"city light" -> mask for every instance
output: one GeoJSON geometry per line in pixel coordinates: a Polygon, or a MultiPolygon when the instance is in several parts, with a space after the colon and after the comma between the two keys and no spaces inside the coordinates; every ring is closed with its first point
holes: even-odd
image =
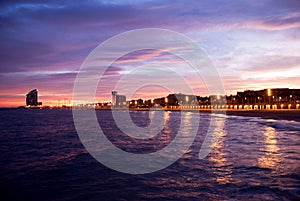
{"type": "Polygon", "coordinates": [[[271,96],[272,95],[271,90],[272,89],[268,89],[267,93],[268,91],[268,96],[271,96]]]}
{"type": "Polygon", "coordinates": [[[89,103],[82,100],[76,100],[58,99],[56,103],[44,101],[49,104],[42,105],[42,102],[37,101],[38,99],[37,94],[37,90],[33,90],[28,93],[26,97],[26,105],[32,108],[66,108],[81,107],[101,109],[112,109],[129,108],[133,110],[136,108],[146,110],[150,109],[154,105],[159,105],[166,108],[165,109],[179,110],[183,108],[187,108],[208,109],[212,108],[221,109],[233,109],[237,110],[244,109],[259,109],[263,110],[268,109],[299,109],[300,95],[300,89],[279,89],[247,90],[243,92],[239,92],[235,95],[225,95],[224,97],[220,95],[205,96],[201,96],[182,94],[169,94],[168,96],[157,98],[152,98],[144,101],[143,99],[133,100],[126,100],[126,95],[120,95],[115,91],[112,92],[112,97],[110,103],[109,101],[101,103],[99,102],[89,103]],[[32,97],[28,96],[32,93],[32,97]]]}
{"type": "Polygon", "coordinates": [[[189,102],[189,97],[187,95],[185,99],[186,99],[186,102],[189,102]]]}

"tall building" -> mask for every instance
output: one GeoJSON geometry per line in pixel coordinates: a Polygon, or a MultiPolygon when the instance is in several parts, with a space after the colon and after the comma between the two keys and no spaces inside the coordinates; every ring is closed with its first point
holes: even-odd
{"type": "Polygon", "coordinates": [[[125,103],[126,105],[126,96],[122,95],[118,95],[116,91],[112,91],[112,106],[115,107],[119,107],[124,105],[125,103]]]}
{"type": "Polygon", "coordinates": [[[29,106],[37,106],[38,104],[38,90],[36,89],[32,90],[26,95],[26,105],[29,106]]]}
{"type": "Polygon", "coordinates": [[[117,91],[112,91],[112,104],[113,106],[116,105],[116,101],[117,91]]]}

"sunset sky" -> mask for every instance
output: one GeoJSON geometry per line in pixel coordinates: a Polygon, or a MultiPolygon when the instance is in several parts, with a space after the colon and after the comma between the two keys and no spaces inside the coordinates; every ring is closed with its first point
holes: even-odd
{"type": "MultiPolygon", "coordinates": [[[[223,0],[179,1],[174,0],[166,1],[142,1],[138,0],[124,1],[41,1],[18,1],[0,1],[0,33],[1,37],[0,52],[1,63],[0,80],[0,107],[20,106],[25,104],[25,96],[28,91],[37,88],[40,94],[40,100],[46,105],[71,101],[75,78],[83,62],[92,50],[104,41],[113,36],[129,30],[145,28],[160,28],[172,30],[184,34],[193,40],[206,51],[214,63],[223,81],[225,90],[227,94],[247,89],[259,89],[281,87],[300,88],[300,0],[256,0],[234,1],[223,0]]],[[[97,101],[110,100],[110,92],[117,81],[125,74],[140,63],[171,64],[179,72],[181,67],[181,61],[167,54],[154,51],[145,50],[136,52],[119,59],[109,70],[97,95],[97,101]]],[[[167,94],[161,89],[153,87],[149,90],[140,89],[135,97],[148,98],[167,94]]],[[[194,83],[201,82],[197,79],[193,80],[193,74],[187,72],[186,77],[194,83]]],[[[195,91],[199,95],[207,95],[203,89],[198,89],[195,83],[195,91]]],[[[155,75],[145,71],[148,76],[155,75]]]]}

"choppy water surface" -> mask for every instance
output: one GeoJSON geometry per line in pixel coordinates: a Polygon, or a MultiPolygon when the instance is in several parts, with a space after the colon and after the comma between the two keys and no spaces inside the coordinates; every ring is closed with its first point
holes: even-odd
{"type": "MultiPolygon", "coordinates": [[[[117,172],[106,167],[95,160],[85,149],[81,143],[74,127],[71,110],[0,110],[0,126],[1,130],[0,139],[0,156],[1,196],[8,200],[300,200],[300,122],[265,120],[253,117],[247,117],[227,116],[224,129],[216,146],[208,156],[202,160],[198,159],[198,154],[207,130],[210,118],[210,114],[201,114],[199,130],[194,142],[187,153],[182,156],[177,162],[165,169],[153,173],[141,175],[133,175],[117,172]]],[[[129,138],[116,128],[109,111],[97,111],[98,120],[107,137],[113,144],[126,151],[134,153],[150,153],[163,148],[174,139],[180,122],[180,112],[165,112],[164,117],[166,122],[162,131],[154,138],[141,140],[129,138]]],[[[149,112],[135,112],[130,113],[133,120],[137,125],[142,126],[149,124],[149,112]]],[[[186,127],[193,119],[194,113],[187,112],[182,114],[187,116],[186,127]]]]}

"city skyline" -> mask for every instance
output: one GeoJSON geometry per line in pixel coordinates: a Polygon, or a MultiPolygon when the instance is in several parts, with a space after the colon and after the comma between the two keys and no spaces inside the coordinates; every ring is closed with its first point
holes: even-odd
{"type": "MultiPolygon", "coordinates": [[[[186,2],[174,1],[92,1],[82,2],[54,1],[48,2],[38,1],[33,3],[19,2],[1,2],[0,20],[1,24],[0,36],[1,40],[0,107],[16,107],[24,104],[26,93],[32,89],[36,88],[40,90],[40,98],[44,105],[48,105],[71,100],[75,78],[83,61],[96,46],[113,36],[129,30],[153,27],[172,30],[183,34],[190,38],[206,51],[214,63],[224,84],[226,94],[232,94],[245,89],[256,90],[264,88],[299,88],[300,84],[300,42],[298,34],[300,29],[299,1],[229,1],[190,1],[186,2]]],[[[166,52],[154,50],[144,50],[125,55],[112,64],[100,82],[96,97],[98,101],[108,101],[116,83],[125,75],[130,73],[139,66],[145,64],[166,65],[181,73],[190,83],[191,87],[197,95],[209,95],[203,81],[197,79],[192,71],[186,70],[184,62],[166,52]]],[[[159,97],[170,92],[165,89],[157,86],[150,86],[139,89],[132,98],[142,98],[159,97]]],[[[164,75],[163,70],[142,72],[136,75],[137,80],[144,79],[144,74],[150,77],[157,77],[163,82],[167,79],[176,85],[176,81],[164,75]]],[[[178,91],[170,93],[186,92],[178,87],[178,91]]]]}
{"type": "MultiPolygon", "coordinates": [[[[120,94],[116,91],[111,91],[111,100],[101,102],[96,100],[93,102],[77,103],[79,104],[74,103],[70,100],[62,100],[64,101],[57,100],[57,104],[43,105],[42,102],[38,102],[38,89],[34,89],[28,92],[26,96],[26,107],[40,108],[63,107],[71,108],[74,107],[89,107],[91,106],[99,109],[103,108],[108,110],[107,106],[114,108],[151,108],[159,105],[163,107],[170,106],[182,106],[186,105],[195,106],[197,105],[202,106],[206,105],[210,107],[200,107],[197,109],[252,109],[300,109],[300,89],[278,88],[269,88],[267,89],[238,91],[236,94],[227,94],[223,95],[215,94],[211,94],[207,96],[203,96],[195,94],[174,93],[166,94],[160,97],[142,98],[138,98],[126,97],[126,95],[120,94]]],[[[19,107],[25,107],[23,105],[19,107]]]]}

